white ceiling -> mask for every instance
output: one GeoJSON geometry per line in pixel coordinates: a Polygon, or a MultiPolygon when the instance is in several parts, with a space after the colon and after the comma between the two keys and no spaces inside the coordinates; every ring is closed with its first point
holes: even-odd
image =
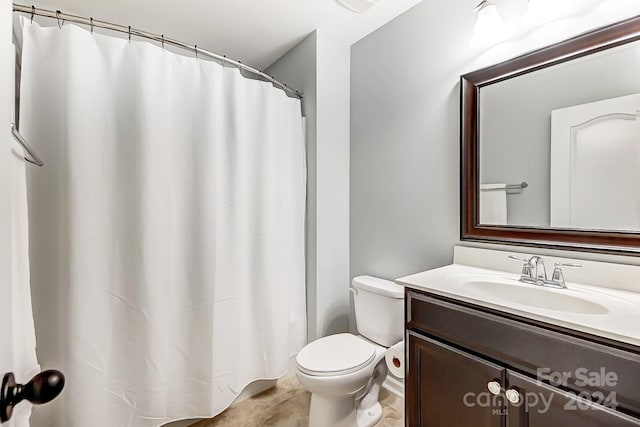
{"type": "MultiPolygon", "coordinates": [[[[264,69],[313,31],[319,29],[351,45],[423,0],[381,0],[365,14],[356,14],[332,0],[136,0],[36,0],[35,6],[112,22],[164,35],[233,58],[256,68],[264,69]]],[[[16,0],[17,3],[31,5],[27,0],[16,0]]]]}

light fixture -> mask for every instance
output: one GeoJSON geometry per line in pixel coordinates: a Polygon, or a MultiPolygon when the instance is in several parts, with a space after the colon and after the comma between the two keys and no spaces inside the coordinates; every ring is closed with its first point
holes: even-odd
{"type": "Polygon", "coordinates": [[[469,44],[471,48],[483,48],[491,46],[503,40],[506,35],[506,27],[499,14],[495,4],[487,0],[483,0],[474,10],[477,15],[477,19],[472,38],[469,44]]]}
{"type": "Polygon", "coordinates": [[[340,4],[346,8],[354,12],[359,13],[364,13],[377,3],[380,1],[378,0],[335,0],[340,4]]]}

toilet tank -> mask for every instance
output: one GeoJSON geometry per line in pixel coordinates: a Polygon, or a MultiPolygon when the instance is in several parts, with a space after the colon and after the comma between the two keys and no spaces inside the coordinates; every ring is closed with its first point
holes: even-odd
{"type": "Polygon", "coordinates": [[[355,315],[358,334],[385,347],[390,347],[403,339],[404,333],[404,287],[391,281],[369,276],[358,276],[353,279],[352,283],[354,298],[355,315]]]}

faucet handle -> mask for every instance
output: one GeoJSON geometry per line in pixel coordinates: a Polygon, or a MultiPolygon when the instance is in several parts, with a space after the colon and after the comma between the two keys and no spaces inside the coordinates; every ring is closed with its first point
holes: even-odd
{"type": "Polygon", "coordinates": [[[558,262],[554,263],[554,265],[555,268],[567,267],[571,268],[575,268],[577,269],[582,267],[582,264],[574,263],[559,263],[558,262]]]}
{"type": "Polygon", "coordinates": [[[533,275],[531,268],[531,259],[520,257],[516,255],[509,255],[508,258],[513,260],[520,261],[524,262],[521,273],[521,281],[526,282],[530,282],[534,280],[533,275]]]}
{"type": "Polygon", "coordinates": [[[581,268],[583,265],[576,263],[560,263],[556,262],[554,265],[554,269],[550,283],[550,284],[558,286],[562,288],[566,288],[565,280],[563,274],[562,267],[577,268],[581,268]]]}
{"type": "Polygon", "coordinates": [[[518,255],[509,255],[508,258],[512,260],[521,261],[527,264],[528,264],[532,261],[529,258],[517,256],[518,255]]]}

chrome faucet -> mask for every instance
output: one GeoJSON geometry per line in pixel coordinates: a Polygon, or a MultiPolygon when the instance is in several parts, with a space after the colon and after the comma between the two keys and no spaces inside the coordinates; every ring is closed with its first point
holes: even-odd
{"type": "Polygon", "coordinates": [[[582,266],[581,264],[573,263],[559,263],[555,262],[554,265],[554,269],[551,280],[546,283],[546,285],[563,289],[567,289],[562,268],[563,267],[577,268],[581,268],[582,266]]]}
{"type": "Polygon", "coordinates": [[[529,263],[533,269],[533,284],[541,286],[544,286],[547,281],[546,269],[543,258],[539,256],[532,256],[529,261],[529,263]]]}
{"type": "Polygon", "coordinates": [[[524,263],[519,281],[526,283],[542,286],[547,281],[546,270],[543,258],[537,255],[530,258],[521,258],[511,254],[508,258],[516,260],[523,261],[524,263]]]}
{"type": "Polygon", "coordinates": [[[509,259],[519,260],[524,262],[521,273],[520,281],[524,283],[533,284],[539,286],[547,286],[556,288],[567,289],[562,270],[562,267],[580,268],[582,264],[568,263],[555,263],[551,280],[547,279],[546,269],[543,257],[535,255],[530,258],[523,258],[510,254],[509,259]]]}

